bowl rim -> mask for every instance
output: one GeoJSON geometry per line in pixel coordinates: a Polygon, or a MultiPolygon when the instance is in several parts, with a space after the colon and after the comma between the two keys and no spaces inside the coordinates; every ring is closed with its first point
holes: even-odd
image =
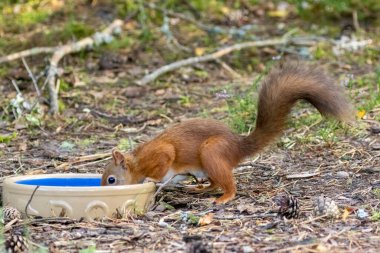
{"type": "MultiPolygon", "coordinates": [[[[101,196],[133,194],[138,194],[154,192],[156,188],[155,184],[152,182],[148,182],[146,183],[130,185],[106,186],[59,186],[39,186],[37,192],[38,190],[39,195],[51,195],[53,191],[55,195],[73,195],[75,192],[75,196],[79,196],[88,195],[95,196],[93,195],[101,196]]],[[[88,173],[59,173],[55,174],[53,173],[51,174],[25,175],[16,176],[12,176],[4,179],[3,184],[3,191],[11,191],[17,193],[27,193],[35,190],[38,185],[31,185],[19,184],[15,182],[22,180],[26,180],[46,178],[100,178],[102,174],[88,173]]]]}

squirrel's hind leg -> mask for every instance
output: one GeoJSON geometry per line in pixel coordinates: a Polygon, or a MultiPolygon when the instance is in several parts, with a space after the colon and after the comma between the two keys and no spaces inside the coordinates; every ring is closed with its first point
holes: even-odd
{"type": "Polygon", "coordinates": [[[207,174],[212,184],[213,189],[219,187],[223,190],[224,194],[214,201],[218,204],[226,203],[234,198],[236,194],[236,188],[233,176],[232,170],[234,166],[227,158],[226,160],[226,155],[232,155],[229,154],[228,141],[224,138],[220,136],[216,136],[208,139],[203,143],[200,150],[200,154],[202,166],[203,169],[207,174]]]}

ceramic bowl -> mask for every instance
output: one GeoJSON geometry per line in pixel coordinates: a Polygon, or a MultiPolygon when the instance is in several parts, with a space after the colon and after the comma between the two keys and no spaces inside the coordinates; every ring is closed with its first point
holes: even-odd
{"type": "Polygon", "coordinates": [[[152,198],[156,188],[153,182],[133,185],[112,186],[100,187],[101,178],[101,174],[44,174],[42,175],[30,175],[10,177],[5,179],[3,183],[3,206],[9,205],[16,208],[23,214],[46,217],[67,217],[79,219],[83,217],[88,220],[105,217],[122,217],[131,213],[144,213],[152,203],[152,198]]]}

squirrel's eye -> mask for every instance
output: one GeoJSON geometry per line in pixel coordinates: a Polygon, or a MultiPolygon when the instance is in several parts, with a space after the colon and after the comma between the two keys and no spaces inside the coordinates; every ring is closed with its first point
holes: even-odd
{"type": "Polygon", "coordinates": [[[116,183],[116,178],[112,175],[110,176],[108,176],[107,180],[108,184],[110,184],[111,185],[116,183]]]}

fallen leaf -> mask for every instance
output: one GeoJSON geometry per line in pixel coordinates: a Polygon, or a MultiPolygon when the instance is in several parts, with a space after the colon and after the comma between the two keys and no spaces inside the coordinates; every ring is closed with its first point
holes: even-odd
{"type": "Polygon", "coordinates": [[[196,49],[195,47],[195,52],[196,56],[200,56],[204,54],[205,52],[205,48],[201,47],[197,47],[196,49]]]}
{"type": "Polygon", "coordinates": [[[346,220],[351,213],[354,212],[354,209],[350,207],[345,207],[345,208],[342,215],[342,220],[345,221],[346,221],[346,220]]]}
{"type": "Polygon", "coordinates": [[[229,14],[231,10],[227,7],[225,6],[224,5],[221,9],[221,12],[226,15],[229,14]]]}
{"type": "Polygon", "coordinates": [[[155,95],[157,96],[161,96],[165,94],[165,89],[159,89],[155,91],[155,95]]]}
{"type": "Polygon", "coordinates": [[[342,220],[345,221],[346,221],[346,220],[350,213],[347,209],[344,209],[344,211],[342,215],[342,220]]]}
{"type": "Polygon", "coordinates": [[[55,131],[56,134],[57,132],[57,134],[61,132],[62,128],[62,126],[58,126],[55,131]]]}
{"type": "Polygon", "coordinates": [[[271,17],[275,17],[284,18],[288,16],[288,12],[284,10],[275,10],[277,11],[272,11],[268,12],[268,15],[271,17]]]}
{"type": "Polygon", "coordinates": [[[18,145],[18,150],[23,152],[27,150],[27,143],[25,142],[21,143],[18,145]]]}
{"type": "Polygon", "coordinates": [[[205,215],[199,219],[198,225],[200,226],[209,225],[213,220],[214,215],[213,213],[209,213],[205,215]]]}

